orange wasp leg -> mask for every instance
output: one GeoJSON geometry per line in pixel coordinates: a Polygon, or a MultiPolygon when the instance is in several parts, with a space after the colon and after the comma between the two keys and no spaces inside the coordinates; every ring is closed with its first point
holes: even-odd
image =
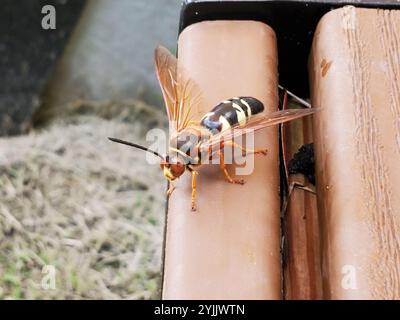
{"type": "Polygon", "coordinates": [[[169,185],[169,187],[167,191],[167,197],[170,197],[175,189],[177,188],[170,182],[169,185]]]}
{"type": "Polygon", "coordinates": [[[220,167],[228,181],[228,182],[238,184],[244,184],[244,180],[242,179],[234,179],[232,178],[227,170],[224,160],[223,150],[219,152],[220,158],[220,167]]]}
{"type": "Polygon", "coordinates": [[[232,141],[229,141],[225,142],[225,145],[227,145],[227,144],[231,146],[239,149],[246,154],[258,154],[267,155],[268,150],[266,149],[255,149],[245,148],[238,144],[232,141]]]}
{"type": "Polygon", "coordinates": [[[190,168],[189,169],[190,173],[191,171],[192,179],[192,186],[191,203],[191,207],[192,211],[196,211],[196,194],[197,178],[198,172],[190,168]]]}

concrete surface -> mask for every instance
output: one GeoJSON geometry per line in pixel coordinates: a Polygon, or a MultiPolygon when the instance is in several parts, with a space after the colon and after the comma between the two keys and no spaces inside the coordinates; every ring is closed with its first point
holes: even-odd
{"type": "Polygon", "coordinates": [[[161,104],[161,93],[154,73],[153,60],[153,50],[159,43],[175,51],[177,38],[180,8],[180,0],[160,0],[156,1],[134,0],[89,0],[75,31],[59,65],[51,85],[47,91],[46,106],[60,106],[79,98],[101,100],[117,99],[129,97],[142,98],[148,102],[161,104]]]}

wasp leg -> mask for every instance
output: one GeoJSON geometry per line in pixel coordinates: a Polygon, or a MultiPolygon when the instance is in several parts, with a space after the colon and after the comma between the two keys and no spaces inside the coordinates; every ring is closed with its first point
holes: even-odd
{"type": "Polygon", "coordinates": [[[288,188],[288,193],[282,205],[281,213],[281,217],[284,217],[285,213],[286,213],[287,207],[291,196],[295,188],[297,188],[311,193],[315,195],[316,193],[315,189],[305,186],[298,182],[295,181],[291,182],[288,188]]]}
{"type": "Polygon", "coordinates": [[[192,186],[191,203],[191,207],[192,211],[196,211],[196,184],[198,172],[190,168],[189,169],[192,175],[192,186]]]}
{"type": "Polygon", "coordinates": [[[167,197],[170,197],[175,189],[177,188],[174,186],[173,185],[171,182],[167,191],[167,197]]]}
{"type": "Polygon", "coordinates": [[[220,167],[228,181],[228,182],[238,184],[244,184],[244,180],[242,179],[234,179],[232,178],[227,170],[224,160],[223,150],[219,152],[220,158],[220,167]]]}
{"type": "Polygon", "coordinates": [[[268,150],[266,149],[255,149],[245,148],[238,144],[232,141],[228,141],[224,143],[232,146],[239,149],[246,154],[258,154],[267,155],[268,150]]]}

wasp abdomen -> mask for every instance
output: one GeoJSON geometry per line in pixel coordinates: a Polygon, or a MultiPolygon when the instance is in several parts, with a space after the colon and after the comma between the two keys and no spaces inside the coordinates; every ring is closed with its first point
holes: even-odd
{"type": "Polygon", "coordinates": [[[264,107],[263,103],[257,99],[252,97],[237,97],[239,98],[234,98],[224,101],[216,106],[202,118],[200,124],[205,127],[211,131],[216,132],[220,132],[230,128],[233,126],[238,124],[242,126],[247,122],[250,117],[263,111],[264,107]]]}

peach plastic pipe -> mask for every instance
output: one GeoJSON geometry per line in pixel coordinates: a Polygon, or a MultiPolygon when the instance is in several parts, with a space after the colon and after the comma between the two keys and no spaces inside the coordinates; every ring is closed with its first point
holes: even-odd
{"type": "Polygon", "coordinates": [[[311,77],[312,105],[323,109],[314,115],[314,136],[316,156],[316,170],[318,206],[321,217],[323,283],[324,297],[334,299],[400,299],[400,291],[400,116],[400,11],[394,11],[345,7],[326,14],[319,23],[313,43],[309,72],[311,77]]]}
{"type": "MultiPolygon", "coordinates": [[[[320,259],[320,245],[319,224],[316,195],[295,187],[288,201],[288,205],[284,217],[284,227],[285,236],[284,240],[285,248],[284,274],[285,294],[285,300],[309,300],[322,299],[322,283],[320,259]]],[[[294,153],[304,144],[313,142],[312,133],[312,118],[308,117],[284,125],[287,155],[287,159],[291,159],[294,153]]],[[[297,182],[311,189],[315,187],[301,174],[289,175],[289,183],[297,182]]]]}
{"type": "MultiPolygon", "coordinates": [[[[177,189],[169,200],[164,268],[163,299],[281,299],[280,243],[278,157],[278,135],[277,127],[263,130],[256,135],[256,146],[269,148],[268,156],[256,156],[254,174],[243,176],[246,182],[244,186],[226,183],[218,165],[207,165],[200,168],[198,177],[197,212],[191,212],[190,198],[191,192],[191,181],[189,173],[184,175],[176,185],[177,189]]],[[[184,30],[180,35],[178,48],[180,65],[183,65],[202,90],[206,103],[198,111],[204,114],[220,102],[226,99],[237,96],[252,96],[261,100],[268,112],[277,110],[277,57],[276,38],[272,29],[263,23],[250,21],[208,21],[192,25],[184,30]]],[[[231,174],[234,168],[229,167],[231,174]]]]}

